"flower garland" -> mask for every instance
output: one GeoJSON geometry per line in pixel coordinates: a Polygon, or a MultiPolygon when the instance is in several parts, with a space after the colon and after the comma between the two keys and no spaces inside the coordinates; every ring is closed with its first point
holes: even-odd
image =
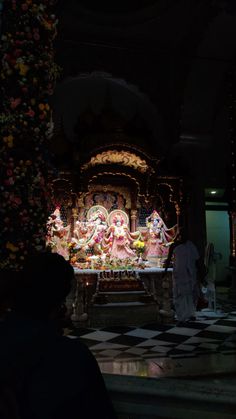
{"type": "Polygon", "coordinates": [[[0,268],[20,269],[25,256],[32,250],[39,250],[45,248],[46,223],[48,215],[49,194],[47,179],[49,165],[47,152],[48,144],[47,134],[51,125],[51,111],[48,99],[53,92],[56,79],[59,73],[59,68],[54,62],[53,41],[56,35],[57,20],[53,12],[54,0],[5,0],[3,4],[2,19],[2,32],[0,48],[0,90],[1,94],[0,111],[0,256],[0,268]]]}

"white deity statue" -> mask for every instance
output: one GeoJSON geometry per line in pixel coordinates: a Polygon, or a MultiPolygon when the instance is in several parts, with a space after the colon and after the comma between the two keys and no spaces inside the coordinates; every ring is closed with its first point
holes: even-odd
{"type": "Polygon", "coordinates": [[[69,255],[68,246],[70,229],[70,225],[65,227],[63,222],[61,219],[60,209],[58,206],[48,219],[47,226],[47,234],[46,243],[48,247],[50,247],[53,253],[57,253],[63,256],[67,260],[69,259],[69,255]]]}

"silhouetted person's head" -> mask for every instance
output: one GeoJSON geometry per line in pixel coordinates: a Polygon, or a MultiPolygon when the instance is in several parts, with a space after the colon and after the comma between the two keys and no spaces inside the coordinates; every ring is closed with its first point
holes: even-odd
{"type": "Polygon", "coordinates": [[[179,231],[176,237],[176,241],[180,243],[185,243],[188,239],[188,235],[186,230],[187,229],[183,227],[179,227],[179,231]]]}
{"type": "Polygon", "coordinates": [[[15,299],[15,310],[19,312],[24,313],[30,316],[45,319],[50,318],[53,312],[59,309],[65,300],[70,291],[72,282],[74,275],[74,271],[72,267],[61,255],[54,253],[49,253],[45,252],[29,256],[25,263],[19,279],[18,290],[15,299]]]}

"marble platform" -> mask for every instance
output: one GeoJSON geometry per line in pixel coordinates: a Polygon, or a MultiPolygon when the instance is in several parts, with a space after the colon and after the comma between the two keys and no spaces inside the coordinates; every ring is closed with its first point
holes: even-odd
{"type": "Polygon", "coordinates": [[[74,269],[75,273],[75,283],[71,293],[68,298],[68,305],[73,307],[73,321],[82,321],[86,319],[87,323],[90,327],[118,325],[123,326],[130,324],[132,325],[139,324],[143,322],[152,322],[169,323],[173,318],[174,314],[171,307],[172,293],[172,269],[169,269],[163,279],[164,268],[151,268],[128,270],[110,270],[74,269]],[[104,293],[104,297],[105,303],[95,304],[99,299],[93,297],[98,294],[97,286],[98,280],[102,276],[120,274],[122,278],[123,273],[134,274],[142,281],[147,299],[142,299],[138,293],[132,292],[113,293],[113,296],[104,293]]]}

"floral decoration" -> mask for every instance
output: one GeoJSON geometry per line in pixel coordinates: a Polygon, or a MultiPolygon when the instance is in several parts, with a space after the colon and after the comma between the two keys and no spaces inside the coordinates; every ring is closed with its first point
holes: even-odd
{"type": "Polygon", "coordinates": [[[139,255],[144,253],[145,249],[145,242],[140,240],[135,240],[137,241],[134,241],[133,245],[139,255]]]}
{"type": "Polygon", "coordinates": [[[46,224],[50,199],[47,180],[49,167],[48,140],[47,133],[51,125],[52,114],[49,102],[49,97],[53,92],[55,81],[59,73],[59,69],[54,60],[53,42],[56,35],[57,20],[53,12],[54,0],[5,0],[3,4],[2,17],[2,33],[0,47],[0,88],[1,92],[0,111],[0,176],[1,180],[0,193],[0,268],[20,269],[27,253],[32,250],[39,250],[45,247],[46,224]]]}

